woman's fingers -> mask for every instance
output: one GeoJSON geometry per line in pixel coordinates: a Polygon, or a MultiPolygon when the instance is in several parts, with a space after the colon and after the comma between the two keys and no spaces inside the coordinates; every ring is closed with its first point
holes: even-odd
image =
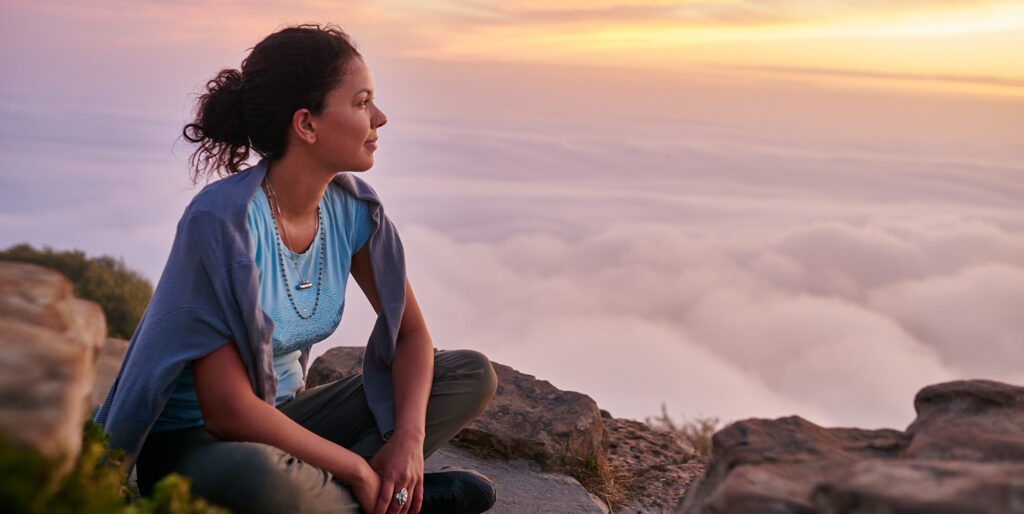
{"type": "Polygon", "coordinates": [[[416,483],[414,488],[410,490],[411,496],[409,504],[409,514],[418,514],[422,506],[423,496],[423,482],[422,478],[419,478],[416,483]]]}
{"type": "Polygon", "coordinates": [[[397,514],[403,514],[407,513],[409,508],[411,505],[414,498],[414,491],[407,486],[397,488],[396,494],[400,494],[403,489],[406,491],[406,501],[400,503],[397,499],[392,503],[392,507],[394,507],[397,514]]]}
{"type": "Polygon", "coordinates": [[[375,513],[396,514],[404,514],[408,513],[413,505],[417,504],[417,513],[419,508],[419,495],[422,490],[422,484],[417,487],[414,483],[407,486],[400,485],[402,481],[397,481],[397,483],[389,482],[385,482],[381,489],[381,496],[375,509],[375,513]],[[398,498],[404,488],[406,492],[406,502],[400,502],[398,498]],[[385,490],[391,491],[385,498],[384,494],[385,490]],[[420,493],[416,493],[418,489],[420,493]]]}
{"type": "Polygon", "coordinates": [[[374,509],[374,514],[385,514],[388,512],[394,493],[394,484],[389,480],[385,479],[382,483],[377,503],[374,509]]]}

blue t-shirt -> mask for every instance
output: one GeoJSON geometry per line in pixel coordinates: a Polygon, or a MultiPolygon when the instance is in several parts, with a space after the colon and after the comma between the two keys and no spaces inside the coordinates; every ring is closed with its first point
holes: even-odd
{"type": "MultiPolygon", "coordinates": [[[[278,379],[276,403],[280,404],[293,398],[303,385],[303,374],[299,359],[302,349],[326,338],[337,328],[343,313],[346,286],[351,264],[351,258],[368,240],[371,228],[367,205],[331,181],[320,203],[324,223],[320,227],[309,248],[303,254],[296,254],[277,242],[268,200],[262,191],[257,192],[249,206],[247,218],[252,254],[259,271],[259,304],[274,322],[273,345],[274,369],[278,379]],[[306,317],[310,316],[316,303],[322,235],[326,245],[320,287],[319,303],[312,319],[303,319],[295,312],[296,308],[306,317]],[[313,286],[303,290],[295,289],[304,277],[313,286]],[[295,305],[289,300],[282,271],[286,275],[295,305]],[[299,266],[297,272],[292,257],[299,266]]],[[[190,363],[177,378],[171,397],[152,430],[157,432],[203,425],[199,408],[190,363]]]]}

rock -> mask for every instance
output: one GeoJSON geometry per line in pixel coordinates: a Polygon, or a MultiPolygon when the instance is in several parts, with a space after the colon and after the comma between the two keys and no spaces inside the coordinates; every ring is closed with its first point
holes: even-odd
{"type": "Polygon", "coordinates": [[[734,423],[716,433],[713,438],[713,453],[711,463],[700,481],[688,491],[679,511],[689,513],[707,512],[754,513],[812,513],[811,493],[818,479],[836,468],[862,459],[894,455],[905,446],[906,435],[896,430],[866,430],[843,428],[823,428],[795,415],[775,420],[751,419],[734,423]]]}
{"type": "Polygon", "coordinates": [[[130,341],[113,338],[106,338],[103,344],[96,363],[96,377],[92,392],[92,405],[99,405],[104,402],[111,386],[116,378],[130,341]]]}
{"type": "Polygon", "coordinates": [[[364,351],[364,347],[336,347],[330,349],[316,359],[309,367],[306,379],[306,388],[310,389],[317,386],[336,381],[361,371],[364,351]]]}
{"type": "MultiPolygon", "coordinates": [[[[498,379],[497,392],[485,412],[459,433],[453,440],[454,445],[470,448],[476,455],[509,459],[524,459],[538,463],[547,470],[560,471],[584,468],[588,458],[604,462],[605,456],[604,448],[605,432],[599,409],[594,401],[584,394],[559,390],[548,382],[519,372],[505,365],[493,363],[498,379]]],[[[327,351],[312,364],[307,379],[307,389],[346,376],[361,369],[362,348],[336,347],[327,351]]]]}
{"type": "Polygon", "coordinates": [[[520,458],[536,462],[546,469],[561,471],[585,468],[588,458],[603,462],[605,433],[599,409],[592,399],[581,393],[559,390],[548,382],[522,373],[500,363],[492,363],[498,378],[497,391],[487,409],[456,436],[452,443],[471,448],[478,454],[513,459],[520,458]]]}
{"type": "Polygon", "coordinates": [[[867,460],[853,464],[838,477],[824,482],[816,487],[813,497],[817,512],[829,513],[868,514],[881,512],[947,514],[973,514],[977,513],[1004,514],[1024,512],[1024,463],[984,463],[964,461],[867,460]]]}
{"type": "Polygon", "coordinates": [[[105,318],[98,304],[73,297],[71,283],[58,272],[35,265],[13,262],[0,262],[0,428],[16,444],[24,445],[59,461],[51,481],[71,468],[80,450],[82,427],[92,410],[91,394],[95,375],[95,360],[106,334],[105,318]]]}
{"type": "Polygon", "coordinates": [[[797,417],[736,422],[715,434],[712,459],[706,472],[686,494],[676,512],[785,513],[927,513],[1024,512],[1024,388],[982,379],[947,383],[926,387],[914,399],[918,417],[906,431],[823,428],[797,417]]]}
{"type": "Polygon", "coordinates": [[[632,420],[611,418],[610,414],[602,419],[607,433],[606,450],[608,457],[608,472],[617,475],[627,497],[622,512],[655,512],[672,511],[689,484],[701,475],[705,469],[706,461],[696,458],[696,452],[691,444],[677,433],[654,429],[644,423],[632,420]]]}
{"type": "Polygon", "coordinates": [[[903,456],[922,459],[948,459],[978,461],[1009,461],[1024,462],[1024,388],[986,380],[972,380],[945,383],[924,388],[915,396],[915,408],[919,416],[906,430],[913,437],[903,456]]]}
{"type": "Polygon", "coordinates": [[[543,471],[534,463],[522,460],[490,460],[475,456],[467,449],[446,445],[426,460],[426,471],[439,471],[447,467],[473,469],[482,473],[494,482],[497,495],[497,503],[487,514],[514,514],[587,513],[600,514],[609,512],[607,506],[599,499],[588,493],[578,481],[567,475],[543,471]]]}

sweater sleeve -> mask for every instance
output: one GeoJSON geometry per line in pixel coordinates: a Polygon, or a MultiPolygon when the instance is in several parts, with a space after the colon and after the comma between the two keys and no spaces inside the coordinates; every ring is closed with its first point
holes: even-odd
{"type": "Polygon", "coordinates": [[[254,266],[249,257],[248,233],[243,224],[235,228],[213,213],[189,207],[179,224],[170,255],[151,302],[133,336],[119,373],[95,418],[111,436],[111,447],[125,449],[132,463],[150,429],[169,398],[174,382],[187,362],[199,358],[232,341],[238,344],[257,395],[266,399],[265,389],[276,389],[271,371],[268,378],[261,368],[270,366],[270,358],[253,349],[262,337],[265,324],[262,319],[257,320],[247,299],[255,281],[254,266]]]}

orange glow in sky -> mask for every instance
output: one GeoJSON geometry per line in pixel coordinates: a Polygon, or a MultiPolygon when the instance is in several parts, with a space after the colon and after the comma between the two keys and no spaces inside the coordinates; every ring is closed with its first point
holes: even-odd
{"type": "Polygon", "coordinates": [[[891,75],[898,80],[949,81],[953,87],[1021,92],[1024,80],[1024,2],[966,1],[877,2],[874,6],[848,1],[813,2],[695,1],[649,1],[631,2],[607,0],[599,2],[559,2],[555,8],[535,1],[510,2],[502,8],[483,8],[483,2],[450,2],[451,11],[426,13],[438,21],[437,26],[421,29],[435,44],[404,50],[406,56],[492,61],[545,62],[669,69],[701,65],[837,72],[873,76],[875,80],[891,75]]]}
{"type": "Polygon", "coordinates": [[[225,51],[248,47],[260,37],[283,26],[303,22],[333,22],[348,30],[371,56],[487,62],[548,63],[676,70],[698,67],[769,70],[820,76],[823,71],[834,79],[845,74],[855,83],[866,81],[940,85],[946,88],[1024,95],[1024,1],[992,0],[920,0],[896,2],[845,0],[564,0],[556,2],[529,0],[494,2],[487,0],[310,0],[291,2],[264,0],[255,7],[239,0],[162,2],[30,2],[15,0],[4,5],[5,14],[74,18],[74,29],[61,32],[73,40],[75,31],[89,31],[91,45],[99,35],[111,49],[129,52],[143,41],[151,45],[199,45],[225,51]],[[118,30],[101,30],[105,25],[118,26],[118,30]]]}

